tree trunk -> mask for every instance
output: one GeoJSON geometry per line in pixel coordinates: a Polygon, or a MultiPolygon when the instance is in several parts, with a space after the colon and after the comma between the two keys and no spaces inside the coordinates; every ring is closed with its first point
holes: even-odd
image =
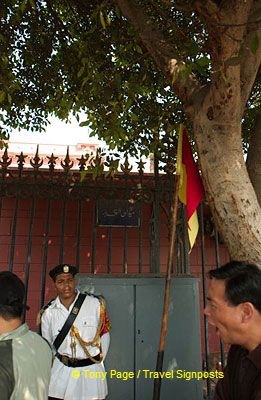
{"type": "Polygon", "coordinates": [[[226,244],[231,258],[261,263],[261,209],[249,177],[243,157],[241,129],[241,123],[242,115],[260,64],[261,52],[260,44],[255,52],[250,51],[254,39],[259,41],[259,34],[256,14],[252,15],[258,6],[258,1],[232,0],[228,2],[199,1],[195,3],[197,11],[205,24],[209,37],[209,50],[212,62],[212,69],[211,80],[207,85],[202,86],[191,73],[186,80],[180,73],[180,66],[184,65],[179,58],[179,54],[166,39],[155,23],[150,20],[145,7],[133,0],[115,0],[124,14],[130,21],[157,65],[172,83],[173,88],[178,97],[182,100],[186,114],[193,123],[195,139],[199,155],[206,194],[217,226],[226,244]],[[244,53],[241,64],[234,59],[241,54],[243,49],[244,53]]]}
{"type": "Polygon", "coordinates": [[[261,113],[259,113],[256,118],[254,127],[252,135],[250,140],[247,161],[247,167],[249,175],[260,205],[261,207],[261,113]]]}
{"type": "Polygon", "coordinates": [[[220,233],[227,246],[229,252],[232,259],[245,260],[261,264],[261,210],[254,190],[249,178],[243,157],[241,138],[241,125],[239,120],[238,123],[221,122],[214,119],[210,120],[202,108],[194,119],[194,133],[200,155],[201,166],[207,197],[211,210],[220,233]]]}

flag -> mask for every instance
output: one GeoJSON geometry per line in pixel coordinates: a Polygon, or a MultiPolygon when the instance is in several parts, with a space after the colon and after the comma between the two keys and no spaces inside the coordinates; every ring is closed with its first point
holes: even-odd
{"type": "Polygon", "coordinates": [[[180,174],[179,198],[182,203],[186,205],[187,212],[188,232],[189,241],[191,250],[195,242],[199,227],[197,215],[197,208],[204,196],[204,189],[201,178],[193,157],[192,152],[188,138],[186,129],[181,125],[178,139],[177,162],[177,174],[180,174]]]}

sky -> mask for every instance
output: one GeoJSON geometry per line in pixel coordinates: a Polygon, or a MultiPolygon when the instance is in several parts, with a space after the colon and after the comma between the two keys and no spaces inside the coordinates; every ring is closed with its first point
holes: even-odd
{"type": "Polygon", "coordinates": [[[51,123],[47,126],[45,132],[32,132],[24,130],[19,131],[15,129],[10,135],[10,142],[17,142],[42,144],[46,143],[53,144],[65,144],[72,145],[78,143],[85,143],[100,144],[100,147],[105,147],[105,142],[98,140],[98,138],[92,137],[89,136],[90,130],[88,127],[80,127],[78,122],[75,120],[70,123],[65,123],[57,118],[53,117],[49,119],[51,123]]]}
{"type": "MultiPolygon", "coordinates": [[[[80,127],[78,122],[74,119],[72,119],[71,123],[66,123],[54,117],[50,118],[50,123],[46,128],[46,132],[33,132],[25,130],[18,131],[14,129],[10,135],[9,146],[10,151],[19,152],[23,151],[26,154],[30,153],[35,154],[37,144],[39,144],[39,154],[44,154],[49,155],[53,152],[56,155],[65,155],[67,150],[67,146],[70,146],[70,154],[72,154],[76,144],[83,144],[87,143],[92,144],[96,144],[104,150],[107,147],[105,142],[100,140],[96,137],[90,137],[90,128],[86,127],[80,127]],[[26,145],[30,142],[30,146],[26,145]]],[[[138,170],[136,162],[137,160],[130,158],[130,162],[133,168],[133,172],[138,170]]],[[[149,162],[147,159],[145,170],[147,173],[149,170],[149,162]]],[[[122,157],[121,162],[124,161],[122,157]]]]}

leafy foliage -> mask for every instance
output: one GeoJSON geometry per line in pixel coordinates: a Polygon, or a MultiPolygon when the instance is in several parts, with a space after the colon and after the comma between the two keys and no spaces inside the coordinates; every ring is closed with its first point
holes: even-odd
{"type": "MultiPolygon", "coordinates": [[[[6,138],[11,128],[25,128],[33,130],[42,130],[46,125],[48,117],[51,113],[66,121],[71,111],[79,119],[79,112],[84,111],[87,119],[80,124],[90,126],[93,135],[97,134],[108,143],[111,149],[117,148],[132,155],[138,152],[147,155],[151,152],[161,153],[168,140],[163,135],[169,136],[177,124],[184,119],[182,105],[168,85],[166,78],[156,68],[151,58],[133,29],[113,1],[49,0],[3,0],[0,5],[0,110],[1,137],[6,138]]],[[[209,51],[207,31],[188,1],[183,3],[187,6],[181,12],[175,5],[179,2],[158,1],[143,0],[139,2],[170,44],[175,45],[180,59],[183,63],[179,73],[185,78],[192,72],[204,83],[208,82],[211,72],[211,55],[209,51]]],[[[244,119],[248,126],[247,133],[250,129],[255,105],[253,102],[249,118],[244,119]]],[[[254,53],[258,46],[258,40],[254,39],[250,47],[254,53]]]]}

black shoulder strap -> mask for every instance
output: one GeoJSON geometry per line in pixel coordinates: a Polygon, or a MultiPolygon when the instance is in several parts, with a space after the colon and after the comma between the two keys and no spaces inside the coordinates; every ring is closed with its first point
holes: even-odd
{"type": "Polygon", "coordinates": [[[61,330],[57,336],[53,344],[56,350],[56,352],[64,340],[70,329],[75,319],[79,312],[85,298],[86,298],[86,294],[80,293],[70,313],[61,330]]]}

